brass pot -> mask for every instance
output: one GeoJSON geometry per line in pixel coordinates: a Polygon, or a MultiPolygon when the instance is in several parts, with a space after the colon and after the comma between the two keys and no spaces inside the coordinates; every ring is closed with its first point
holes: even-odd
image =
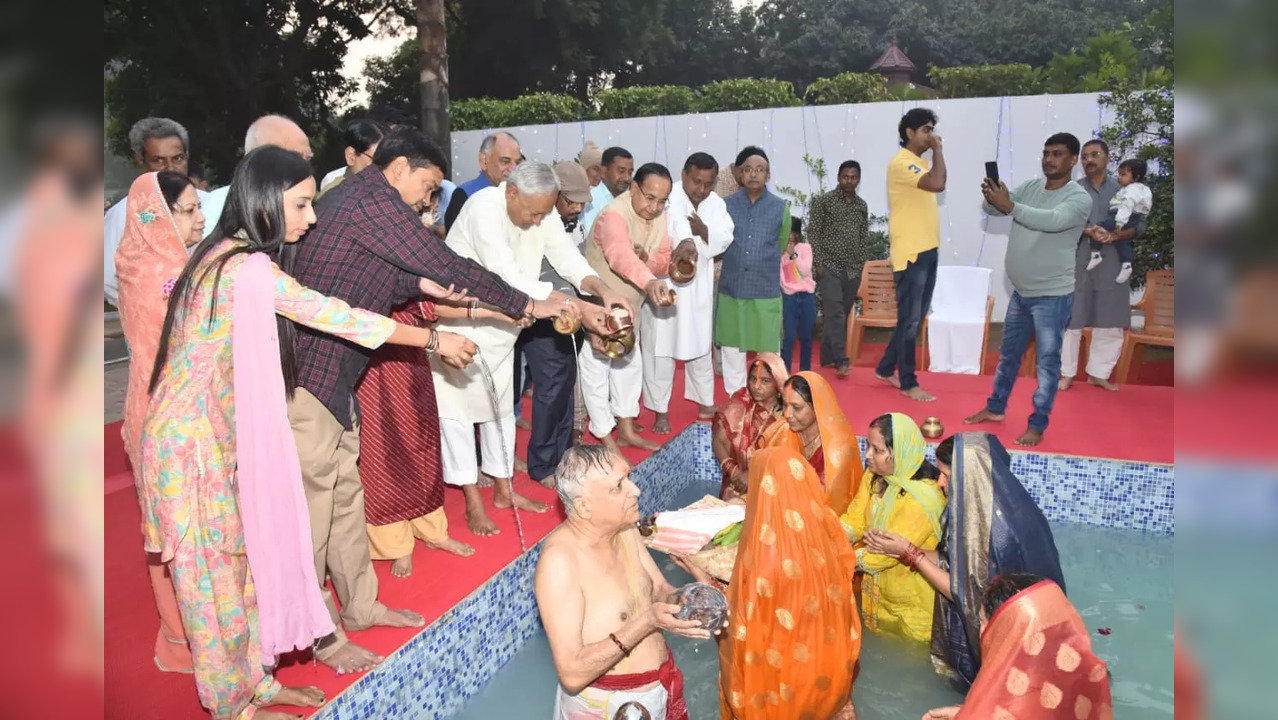
{"type": "Polygon", "coordinates": [[[673,282],[682,284],[690,282],[694,279],[696,271],[696,262],[687,258],[682,258],[672,264],[670,270],[670,277],[673,282]]]}
{"type": "Polygon", "coordinates": [[[605,325],[609,332],[609,337],[616,335],[624,331],[629,330],[633,333],[633,319],[631,315],[625,308],[620,305],[614,304],[610,309],[605,320],[605,325]]]}
{"type": "Polygon", "coordinates": [[[607,338],[605,348],[605,355],[612,359],[619,359],[624,357],[630,353],[633,349],[635,344],[635,335],[632,327],[628,327],[613,335],[607,338]]]}
{"type": "Polygon", "coordinates": [[[570,335],[576,332],[581,327],[581,322],[579,318],[565,311],[554,318],[553,323],[555,330],[561,334],[570,335]]]}
{"type": "Polygon", "coordinates": [[[938,417],[927,417],[920,427],[921,432],[926,439],[939,439],[944,433],[944,428],[938,417]]]}

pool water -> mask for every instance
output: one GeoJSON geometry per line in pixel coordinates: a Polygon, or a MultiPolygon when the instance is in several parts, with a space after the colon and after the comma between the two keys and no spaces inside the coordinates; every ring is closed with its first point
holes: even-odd
{"type": "MultiPolygon", "coordinates": [[[[1126,720],[1174,718],[1172,676],[1174,592],[1172,582],[1174,537],[1068,523],[1053,523],[1053,529],[1071,599],[1092,632],[1093,649],[1109,664],[1116,717],[1126,720]]],[[[962,703],[962,697],[934,673],[925,646],[867,632],[862,643],[861,672],[853,692],[859,720],[916,720],[933,707],[962,703]]],[[[557,678],[544,631],[539,631],[455,717],[464,720],[484,720],[549,718],[553,710],[557,678]]],[[[666,635],[685,678],[685,693],[692,720],[718,717],[718,661],[715,643],[666,635]]],[[[653,552],[660,568],[676,587],[691,580],[662,553],[653,552]]],[[[674,504],[678,508],[698,499],[697,493],[687,493],[674,504]]]]}

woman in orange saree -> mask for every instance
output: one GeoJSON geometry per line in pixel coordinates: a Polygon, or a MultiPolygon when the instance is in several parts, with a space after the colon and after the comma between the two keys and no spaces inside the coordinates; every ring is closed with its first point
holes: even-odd
{"type": "Polygon", "coordinates": [[[786,381],[784,392],[784,417],[766,430],[760,446],[787,447],[800,453],[815,470],[830,508],[840,516],[855,495],[864,471],[860,450],[855,434],[838,404],[831,386],[824,378],[813,372],[801,372],[786,381]]]}
{"type": "Polygon", "coordinates": [[[746,493],[748,481],[748,464],[764,431],[781,417],[783,406],[781,394],[782,388],[789,376],[781,357],[772,353],[758,353],[750,365],[747,386],[733,394],[716,414],[713,423],[712,448],[722,470],[721,496],[725,499],[746,493]]]}
{"type": "Polygon", "coordinates": [[[1013,573],[997,576],[984,593],[981,610],[986,622],[981,635],[982,665],[963,705],[933,710],[924,717],[928,720],[955,718],[963,720],[1015,719],[1020,720],[1112,720],[1113,713],[1107,665],[1093,654],[1088,629],[1058,584],[1034,575],[1013,573]]]}
{"type": "Polygon", "coordinates": [[[746,512],[737,559],[728,591],[730,626],[720,641],[720,682],[721,718],[737,720],[793,720],[804,718],[854,717],[850,699],[854,671],[861,647],[861,624],[852,596],[850,583],[856,559],[835,514],[825,503],[825,494],[812,467],[796,451],[786,448],[764,448],[755,453],[750,468],[746,512]]]}

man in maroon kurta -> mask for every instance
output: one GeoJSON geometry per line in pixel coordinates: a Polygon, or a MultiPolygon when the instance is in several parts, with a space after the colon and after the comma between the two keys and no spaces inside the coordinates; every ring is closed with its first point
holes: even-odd
{"type": "MultiPolygon", "coordinates": [[[[440,451],[440,427],[429,357],[418,348],[386,345],[375,352],[356,393],[361,412],[360,477],[364,487],[365,513],[370,554],[373,560],[393,560],[391,573],[399,578],[411,575],[414,538],[422,539],[428,548],[439,549],[464,557],[474,554],[471,546],[449,537],[447,519],[443,509],[444,489],[440,451]]],[[[436,319],[433,302],[415,302],[397,308],[390,316],[398,322],[421,326],[436,319]]]]}

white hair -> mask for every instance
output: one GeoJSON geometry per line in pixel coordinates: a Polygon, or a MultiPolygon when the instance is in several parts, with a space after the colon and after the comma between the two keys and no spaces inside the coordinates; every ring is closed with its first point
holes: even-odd
{"type": "Polygon", "coordinates": [[[526,195],[540,195],[557,194],[562,187],[562,183],[550,164],[539,161],[526,161],[516,167],[507,178],[506,182],[526,195]]]}
{"type": "Polygon", "coordinates": [[[133,124],[128,135],[130,147],[137,156],[145,156],[145,141],[152,139],[160,139],[172,137],[176,137],[181,141],[184,151],[189,152],[189,138],[187,130],[182,125],[171,119],[159,117],[146,117],[133,124]]]}
{"type": "Polygon", "coordinates": [[[591,481],[597,479],[600,475],[611,471],[616,460],[624,458],[618,453],[602,445],[570,446],[561,459],[554,473],[556,489],[565,511],[570,515],[575,514],[574,500],[581,496],[591,481]]]}
{"type": "Polygon", "coordinates": [[[500,136],[505,136],[518,145],[520,143],[513,134],[505,131],[495,132],[484,137],[479,148],[479,152],[484,153],[490,153],[500,136]]]}
{"type": "Polygon", "coordinates": [[[244,144],[244,149],[245,155],[260,146],[271,143],[265,142],[261,137],[263,127],[275,123],[286,123],[290,125],[297,125],[294,121],[286,116],[278,114],[269,114],[258,118],[249,127],[246,133],[244,144]]]}

